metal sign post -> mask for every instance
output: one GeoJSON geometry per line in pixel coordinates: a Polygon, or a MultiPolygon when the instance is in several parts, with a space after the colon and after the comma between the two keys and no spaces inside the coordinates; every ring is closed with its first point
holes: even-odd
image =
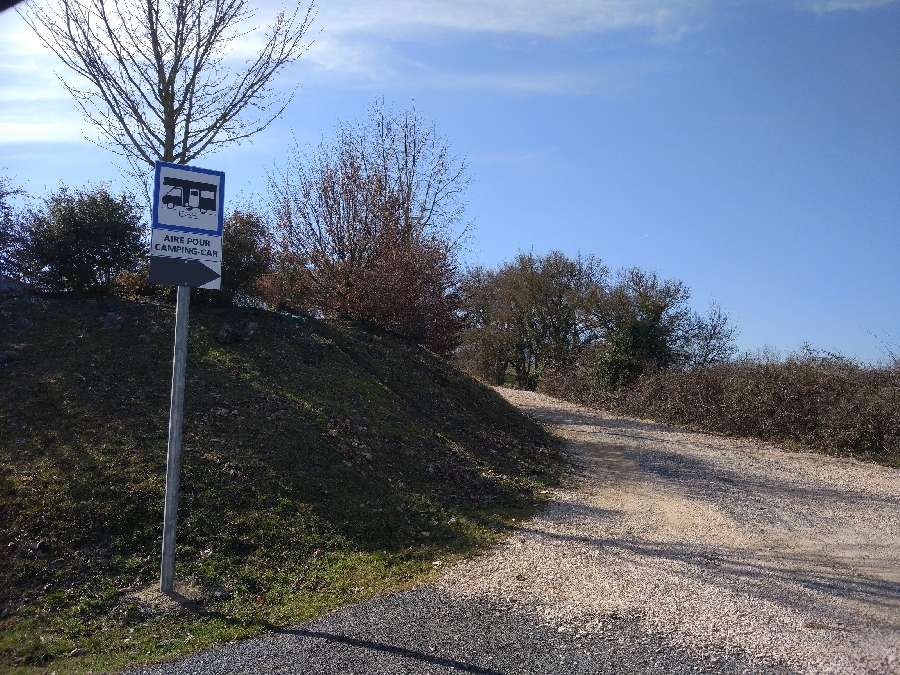
{"type": "Polygon", "coordinates": [[[164,513],[161,573],[160,574],[160,592],[171,593],[174,588],[174,574],[177,509],[180,481],[180,463],[181,457],[184,387],[186,364],[190,293],[190,286],[179,286],[177,290],[175,338],[171,392],[164,513]]]}
{"type": "Polygon", "coordinates": [[[220,289],[224,193],[224,173],[157,161],[156,167],[152,230],[150,249],[150,282],[177,286],[176,322],[170,409],[160,585],[160,592],[171,593],[174,589],[174,576],[177,512],[179,492],[188,325],[191,287],[220,289]]]}

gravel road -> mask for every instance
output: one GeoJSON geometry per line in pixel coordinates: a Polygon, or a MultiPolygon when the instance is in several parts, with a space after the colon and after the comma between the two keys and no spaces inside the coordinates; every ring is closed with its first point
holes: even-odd
{"type": "Polygon", "coordinates": [[[552,505],[495,550],[450,569],[433,582],[416,589],[349,606],[304,625],[141,671],[148,674],[227,673],[660,673],[783,673],[900,674],[900,471],[807,453],[791,453],[765,446],[606,415],[532,393],[500,389],[510,401],[566,438],[578,470],[568,486],[554,494],[552,505]]]}

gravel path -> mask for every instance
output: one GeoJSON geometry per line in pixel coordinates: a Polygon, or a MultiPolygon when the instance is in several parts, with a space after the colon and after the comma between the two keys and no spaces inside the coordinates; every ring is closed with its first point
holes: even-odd
{"type": "Polygon", "coordinates": [[[567,438],[579,471],[568,487],[555,493],[552,505],[497,549],[452,568],[430,585],[343,608],[302,626],[143,671],[156,674],[281,672],[300,673],[781,673],[900,674],[900,472],[893,469],[683,431],[656,424],[617,418],[531,393],[501,389],[502,395],[567,438]]]}

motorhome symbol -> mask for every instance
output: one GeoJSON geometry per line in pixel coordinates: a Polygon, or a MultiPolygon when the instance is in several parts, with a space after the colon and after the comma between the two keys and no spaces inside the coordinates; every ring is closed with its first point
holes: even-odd
{"type": "Polygon", "coordinates": [[[217,193],[218,185],[214,183],[192,181],[171,177],[163,177],[163,184],[170,189],[164,194],[161,201],[169,209],[180,207],[188,210],[199,209],[201,213],[216,212],[217,193]]]}

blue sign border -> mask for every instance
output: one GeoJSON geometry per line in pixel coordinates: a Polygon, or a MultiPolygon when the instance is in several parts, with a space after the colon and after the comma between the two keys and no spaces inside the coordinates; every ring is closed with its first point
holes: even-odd
{"type": "Polygon", "coordinates": [[[223,233],[225,194],[225,173],[220,171],[179,164],[157,161],[155,165],[155,172],[152,211],[152,228],[157,229],[165,229],[175,231],[208,235],[221,237],[223,233]],[[215,234],[207,229],[185,227],[159,223],[158,214],[160,187],[160,171],[162,167],[172,168],[180,170],[197,172],[202,174],[215,176],[219,178],[218,228],[215,234]]]}

